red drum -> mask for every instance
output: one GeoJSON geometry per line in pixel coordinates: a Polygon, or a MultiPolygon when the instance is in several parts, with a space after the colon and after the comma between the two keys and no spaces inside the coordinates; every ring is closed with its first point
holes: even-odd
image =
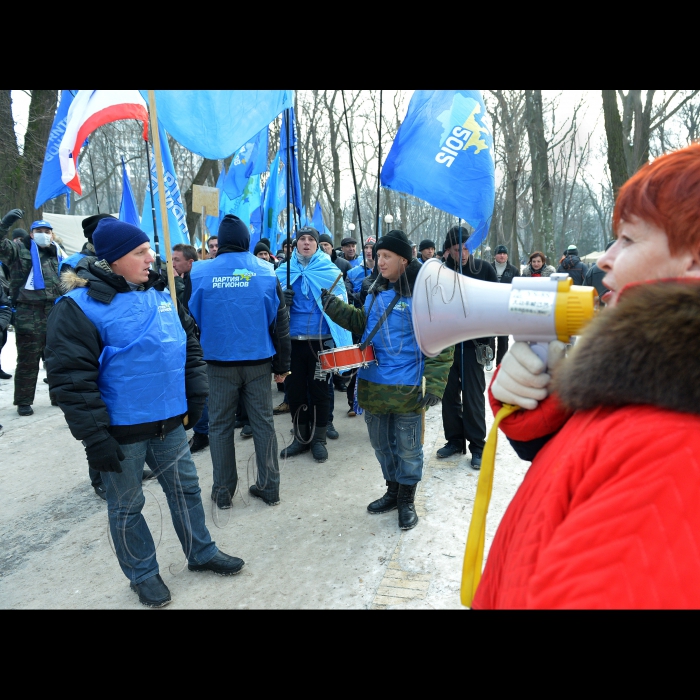
{"type": "Polygon", "coordinates": [[[342,372],[353,368],[366,367],[370,364],[377,362],[372,344],[370,343],[363,351],[359,345],[354,345],[337,348],[319,353],[318,357],[322,371],[327,372],[342,372]]]}

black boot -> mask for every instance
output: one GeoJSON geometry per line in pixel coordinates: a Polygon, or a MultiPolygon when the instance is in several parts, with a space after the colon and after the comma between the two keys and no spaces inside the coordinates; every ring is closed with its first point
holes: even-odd
{"type": "Polygon", "coordinates": [[[310,428],[308,423],[303,424],[297,424],[295,427],[295,436],[293,442],[279,453],[282,459],[293,457],[308,451],[311,449],[310,440],[310,428]]]}
{"type": "Polygon", "coordinates": [[[148,607],[156,608],[163,607],[172,601],[169,590],[158,573],[139,584],[130,584],[131,589],[137,592],[140,603],[148,607]]]}
{"type": "Polygon", "coordinates": [[[194,432],[192,438],[189,442],[190,452],[192,454],[200,451],[206,448],[209,444],[209,438],[208,434],[194,432]]]}
{"type": "Polygon", "coordinates": [[[13,376],[11,374],[4,372],[0,367],[0,379],[9,379],[13,376]]]}
{"type": "Polygon", "coordinates": [[[327,426],[321,427],[316,426],[311,445],[311,449],[313,457],[317,462],[322,463],[328,460],[328,453],[326,447],[327,426]]]}
{"type": "Polygon", "coordinates": [[[332,422],[330,422],[327,426],[327,438],[332,439],[334,440],[339,438],[339,434],[338,432],[334,427],[332,422]]]}
{"type": "Polygon", "coordinates": [[[399,484],[397,502],[398,500],[398,519],[400,529],[405,530],[414,528],[418,522],[418,517],[415,510],[414,501],[417,484],[409,485],[399,484]]]}
{"type": "Polygon", "coordinates": [[[398,482],[386,481],[387,491],[380,499],[374,501],[367,506],[367,511],[372,514],[380,514],[392,511],[397,508],[397,498],[399,487],[398,482]]]}

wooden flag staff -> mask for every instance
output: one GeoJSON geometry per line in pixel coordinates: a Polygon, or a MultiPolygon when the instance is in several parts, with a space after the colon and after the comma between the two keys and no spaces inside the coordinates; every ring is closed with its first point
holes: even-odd
{"type": "Polygon", "coordinates": [[[163,233],[164,251],[164,256],[166,263],[167,274],[169,291],[174,305],[177,309],[177,302],[174,279],[174,273],[172,265],[172,256],[167,212],[164,193],[165,193],[162,155],[160,137],[157,114],[155,94],[154,90],[148,90],[152,134],[155,154],[158,183],[159,201],[163,233]]]}

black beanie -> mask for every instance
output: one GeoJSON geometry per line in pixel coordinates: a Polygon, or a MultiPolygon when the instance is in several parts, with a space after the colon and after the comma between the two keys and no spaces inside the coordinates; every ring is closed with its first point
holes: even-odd
{"type": "Polygon", "coordinates": [[[296,233],[296,240],[298,240],[301,236],[305,235],[309,235],[313,237],[318,245],[320,239],[319,232],[315,228],[311,227],[303,227],[298,229],[296,233]]]}
{"type": "Polygon", "coordinates": [[[420,242],[419,247],[419,251],[423,251],[424,249],[431,248],[435,249],[436,247],[435,243],[431,240],[427,239],[425,239],[420,242]]]}
{"type": "Polygon", "coordinates": [[[375,253],[382,249],[385,249],[395,253],[410,262],[413,258],[411,245],[405,233],[399,230],[392,230],[384,236],[380,238],[376,244],[375,253]]]}
{"type": "Polygon", "coordinates": [[[256,244],[256,245],[254,249],[254,255],[256,255],[260,252],[266,252],[270,255],[270,250],[268,246],[261,240],[256,244]]]}
{"type": "MultiPolygon", "coordinates": [[[[454,226],[449,229],[445,240],[444,247],[445,250],[459,244],[460,240],[460,227],[454,226]]],[[[469,230],[463,226],[461,228],[461,236],[462,246],[466,242],[470,235],[469,230]]]]}
{"type": "Polygon", "coordinates": [[[234,215],[229,214],[224,217],[219,226],[218,232],[219,246],[219,253],[225,247],[233,250],[244,251],[248,251],[250,243],[250,232],[248,227],[241,219],[234,215]]]}
{"type": "Polygon", "coordinates": [[[23,239],[29,238],[29,235],[27,231],[21,228],[17,228],[12,231],[12,238],[13,240],[20,237],[23,239]]]}
{"type": "Polygon", "coordinates": [[[96,214],[98,215],[93,215],[82,220],[82,226],[85,238],[91,243],[93,242],[92,238],[95,230],[100,220],[107,218],[115,219],[115,217],[109,214],[96,214]]]}
{"type": "Polygon", "coordinates": [[[271,250],[271,243],[270,239],[266,238],[260,238],[260,243],[264,243],[267,246],[268,250],[271,250]]]}
{"type": "Polygon", "coordinates": [[[333,245],[333,241],[331,237],[327,234],[324,233],[319,236],[319,244],[322,243],[329,243],[332,247],[333,245]]]}

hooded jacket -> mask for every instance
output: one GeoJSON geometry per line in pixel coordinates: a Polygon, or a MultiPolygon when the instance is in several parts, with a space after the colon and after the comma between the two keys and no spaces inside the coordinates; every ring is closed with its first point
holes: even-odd
{"type": "MultiPolygon", "coordinates": [[[[474,602],[473,608],[700,608],[700,507],[700,357],[693,351],[700,333],[700,281],[675,281],[640,284],[625,291],[617,305],[596,317],[568,356],[558,368],[553,381],[553,393],[533,411],[518,411],[500,423],[505,434],[520,445],[548,435],[499,525],[474,602]]],[[[489,393],[494,412],[502,405],[489,393]]]]}
{"type": "Polygon", "coordinates": [[[426,381],[426,391],[442,398],[453,359],[453,347],[447,348],[435,358],[428,358],[422,355],[412,330],[410,315],[410,306],[416,278],[422,265],[414,258],[394,285],[379,274],[373,281],[370,276],[363,281],[370,285],[362,308],[357,308],[334,297],[327,302],[326,312],[331,319],[357,336],[363,336],[372,330],[377,320],[378,312],[385,307],[377,299],[383,295],[388,302],[398,292],[402,297],[391,312],[395,317],[404,316],[397,320],[397,328],[403,328],[404,334],[393,342],[391,334],[383,333],[384,325],[374,337],[373,342],[377,356],[381,357],[383,350],[390,361],[383,370],[381,363],[358,373],[358,404],[374,414],[419,412],[418,402],[421,396],[418,363],[423,363],[423,375],[426,381]],[[386,383],[393,376],[405,376],[412,380],[410,384],[386,383]],[[404,371],[397,365],[399,350],[406,359],[404,371]],[[375,380],[363,378],[363,373],[375,380]],[[367,316],[371,305],[374,310],[367,316]],[[372,318],[371,328],[367,318],[372,318]]]}
{"type": "Polygon", "coordinates": [[[557,269],[557,272],[561,273],[563,272],[568,274],[572,278],[575,285],[583,285],[585,275],[588,270],[587,265],[581,261],[577,255],[566,255],[564,259],[557,269]]]}
{"type": "MultiPolygon", "coordinates": [[[[145,424],[111,426],[107,407],[102,397],[98,384],[103,343],[99,331],[75,301],[69,297],[62,299],[53,309],[48,319],[46,350],[46,362],[50,389],[64,413],[69,427],[74,437],[89,446],[105,439],[108,433],[121,443],[134,442],[174,429],[181,423],[183,416],[176,416],[165,425],[145,424]]],[[[109,306],[117,294],[136,294],[122,276],[104,270],[96,264],[81,261],[77,273],[71,270],[64,272],[61,281],[66,291],[87,287],[91,299],[109,306]]],[[[194,320],[178,305],[179,320],[186,335],[186,347],[184,373],[187,405],[203,405],[208,393],[208,381],[201,348],[195,334],[194,320]]],[[[160,276],[154,272],[149,272],[149,279],[144,288],[162,291],[166,288],[160,276]]]]}

